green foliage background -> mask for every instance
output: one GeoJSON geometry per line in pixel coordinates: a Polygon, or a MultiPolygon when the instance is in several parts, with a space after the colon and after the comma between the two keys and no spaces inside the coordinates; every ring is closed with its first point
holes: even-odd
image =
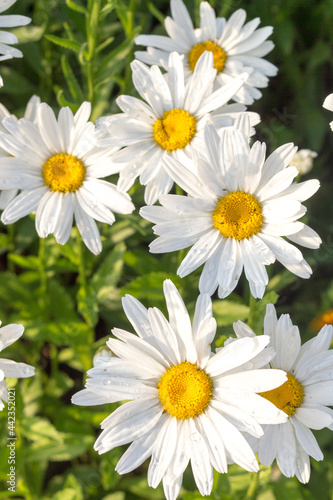
{"type": "MultiPolygon", "coordinates": [[[[16,387],[16,462],[17,484],[16,494],[8,491],[7,406],[0,415],[0,498],[12,498],[66,500],[96,499],[107,500],[158,500],[164,498],[161,485],[155,490],[148,487],[146,479],[147,464],[122,478],[113,470],[124,449],[119,448],[99,457],[93,450],[93,444],[99,432],[99,424],[117,406],[79,407],[70,404],[71,395],[83,388],[86,372],[97,349],[104,345],[112,327],[131,329],[121,307],[121,296],[131,293],[147,306],[156,306],[165,312],[162,285],[165,278],[171,278],[180,291],[191,314],[197,297],[199,271],[181,280],[175,273],[184,252],[162,255],[149,254],[148,245],[153,238],[150,224],[139,217],[137,209],[130,217],[118,215],[113,226],[99,225],[103,241],[103,253],[96,258],[85,249],[74,227],[69,243],[64,246],[57,245],[52,236],[40,241],[35,231],[33,216],[27,217],[8,227],[0,226],[0,314],[3,324],[22,323],[25,327],[23,338],[5,351],[4,356],[36,366],[36,377],[18,381],[10,379],[9,384],[16,387]]],[[[315,273],[309,281],[299,279],[277,265],[269,267],[271,279],[264,299],[255,304],[249,319],[249,296],[247,282],[243,281],[228,299],[221,301],[214,297],[214,311],[219,327],[216,345],[222,345],[226,335],[232,334],[232,322],[237,320],[250,321],[253,328],[260,334],[266,303],[277,301],[278,313],[288,312],[301,329],[303,342],[315,333],[309,325],[312,318],[333,305],[333,206],[331,202],[333,157],[333,136],[328,124],[333,116],[321,107],[325,97],[332,92],[333,0],[227,0],[210,2],[220,16],[230,16],[237,8],[245,8],[249,19],[260,16],[263,25],[274,25],[273,41],[277,47],[266,58],[278,66],[280,72],[263,91],[263,98],[249,108],[260,113],[262,119],[256,138],[267,142],[269,152],[285,142],[294,142],[301,148],[309,148],[318,152],[313,171],[304,178],[318,177],[323,185],[320,191],[308,204],[307,222],[322,236],[323,246],[317,251],[303,251],[315,273]]],[[[24,58],[2,62],[0,70],[5,84],[0,91],[0,101],[13,113],[21,117],[30,96],[36,94],[55,109],[67,104],[75,111],[84,99],[93,103],[93,118],[118,111],[114,99],[120,94],[134,94],[129,63],[133,60],[134,38],[140,33],[165,33],[161,22],[169,12],[169,2],[140,0],[18,0],[9,12],[32,16],[32,25],[12,30],[20,40],[24,58]]],[[[211,499],[304,500],[333,498],[333,443],[331,431],[326,430],[315,433],[325,456],[324,463],[312,462],[312,477],[307,486],[281,476],[277,468],[262,468],[258,476],[231,465],[228,475],[216,475],[211,499]]],[[[180,496],[182,500],[199,500],[191,473],[187,470],[180,496]]],[[[129,191],[137,208],[143,205],[143,186],[136,185],[129,191]]],[[[197,24],[199,0],[186,2],[197,24]]]]}

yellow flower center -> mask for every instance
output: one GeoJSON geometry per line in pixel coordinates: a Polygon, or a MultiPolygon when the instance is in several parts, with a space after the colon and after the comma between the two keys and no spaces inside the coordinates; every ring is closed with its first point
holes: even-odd
{"type": "Polygon", "coordinates": [[[226,52],[219,46],[213,42],[209,40],[205,42],[194,45],[189,53],[189,66],[193,72],[197,62],[201,55],[206,51],[212,52],[214,60],[214,67],[218,73],[223,70],[226,62],[227,56],[226,52]]]}
{"type": "Polygon", "coordinates": [[[290,416],[294,414],[296,410],[302,403],[304,395],[303,387],[296,379],[293,375],[287,373],[288,380],[284,384],[277,388],[273,390],[265,392],[259,393],[258,394],[271,402],[278,408],[286,413],[290,416]]]}
{"type": "Polygon", "coordinates": [[[192,418],[204,412],[212,396],[212,384],[211,380],[204,370],[198,368],[198,366],[188,362],[183,362],[168,369],[161,378],[158,384],[159,396],[163,409],[171,415],[181,420],[192,418]]]}
{"type": "Polygon", "coordinates": [[[173,109],[164,113],[162,118],[157,120],[154,124],[153,129],[154,138],[158,145],[169,152],[172,151],[183,148],[190,143],[196,132],[196,119],[190,114],[184,110],[180,109],[173,109]]]}
{"type": "Polygon", "coordinates": [[[75,156],[64,153],[60,153],[51,157],[44,163],[42,174],[46,185],[49,186],[52,191],[69,192],[75,192],[82,184],[85,177],[85,168],[82,162],[75,157],[75,156]]]}
{"type": "Polygon", "coordinates": [[[235,239],[240,240],[247,238],[259,232],[263,222],[260,204],[253,195],[245,193],[241,191],[236,191],[227,194],[219,200],[213,213],[214,227],[218,229],[225,237],[231,237],[235,239]]]}

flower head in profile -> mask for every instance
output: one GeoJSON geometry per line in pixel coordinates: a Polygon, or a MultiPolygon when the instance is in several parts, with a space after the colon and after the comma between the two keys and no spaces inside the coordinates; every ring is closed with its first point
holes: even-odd
{"type": "MultiPolygon", "coordinates": [[[[33,122],[36,123],[37,113],[37,107],[40,102],[40,98],[34,94],[29,100],[25,109],[24,118],[33,122]]],[[[7,206],[13,199],[18,193],[18,189],[5,189],[0,192],[0,210],[4,210],[7,206]]],[[[11,117],[12,119],[16,119],[15,115],[10,114],[3,104],[0,103],[0,132],[6,132],[5,128],[2,124],[2,120],[7,117],[11,117]]],[[[0,147],[0,157],[6,157],[11,156],[5,150],[0,147]]]]}
{"type": "Polygon", "coordinates": [[[298,249],[283,237],[309,248],[317,248],[321,241],[316,232],[298,220],[307,211],[301,203],[317,191],[319,183],[316,179],[297,184],[292,182],[298,174],[296,167],[287,167],[296,150],[291,143],[281,146],[265,160],[265,143],[256,142],[251,148],[240,130],[225,130],[221,139],[212,126],[208,125],[205,131],[207,150],[206,160],[201,156],[196,158],[197,174],[193,174],[173,158],[166,158],[166,169],[175,182],[187,192],[189,196],[163,195],[159,200],[162,206],[142,207],[139,214],[154,223],[153,230],[160,237],[151,243],[149,251],[156,253],[173,251],[192,246],[177,272],[182,278],[205,263],[199,282],[199,292],[213,294],[218,286],[219,297],[224,298],[234,290],[244,269],[253,296],[261,298],[269,281],[265,266],[273,263],[276,259],[297,276],[310,278],[311,269],[298,249]]]}
{"type": "Polygon", "coordinates": [[[317,157],[319,155],[315,152],[308,149],[302,149],[298,151],[297,151],[290,163],[291,166],[295,166],[297,169],[299,173],[299,175],[304,175],[311,171],[313,167],[313,159],[317,157]]]}
{"type": "MultiPolygon", "coordinates": [[[[0,409],[1,411],[4,407],[3,401],[8,402],[7,384],[3,377],[14,378],[26,378],[34,375],[35,368],[25,363],[20,363],[4,358],[0,358],[0,409]]],[[[0,351],[1,351],[15,342],[23,335],[24,328],[21,324],[10,324],[0,328],[0,351]]]]}
{"type": "MultiPolygon", "coordinates": [[[[0,30],[0,61],[1,61],[13,58],[19,58],[23,56],[22,52],[19,50],[10,46],[10,45],[18,43],[18,39],[14,34],[10,33],[0,30]]],[[[31,19],[25,16],[19,15],[0,15],[0,28],[9,28],[21,26],[29,24],[31,21],[31,19]]],[[[0,4],[0,13],[2,13],[14,4],[17,0],[2,0],[0,4]]],[[[0,78],[1,81],[0,86],[2,85],[2,79],[0,78]]]]}
{"type": "Polygon", "coordinates": [[[197,487],[202,495],[209,495],[213,481],[213,468],[220,472],[227,472],[227,463],[236,463],[249,471],[258,471],[258,465],[250,447],[240,431],[245,431],[254,436],[262,436],[261,424],[285,422],[287,416],[271,403],[258,396],[255,392],[271,389],[286,381],[284,372],[260,369],[272,356],[265,356],[248,371],[239,371],[238,366],[251,360],[262,352],[269,339],[264,336],[252,339],[235,340],[231,345],[221,349],[215,355],[211,351],[211,343],[215,335],[216,323],[212,315],[212,304],[208,295],[200,295],[197,301],[192,325],[186,308],[177,290],[170,280],[165,280],[164,290],[169,320],[156,308],[147,309],[134,297],[127,295],[123,300],[124,310],[137,335],[116,328],[112,331],[114,337],[106,343],[114,355],[112,357],[103,355],[95,359],[95,366],[88,373],[86,388],[73,396],[73,403],[81,405],[95,405],[128,400],[102,422],[102,432],[95,444],[95,449],[100,453],[104,453],[118,446],[131,443],[115,468],[121,474],[129,472],[141,465],[147,458],[151,457],[148,473],[148,484],[155,488],[162,479],[166,498],[172,500],[177,497],[182,483],[183,473],[190,460],[197,487]]]}
{"type": "Polygon", "coordinates": [[[101,179],[117,171],[112,161],[112,153],[119,148],[102,148],[98,146],[99,136],[93,123],[88,121],[91,109],[90,103],[84,102],[74,116],[69,107],[61,108],[57,120],[52,109],[45,103],[39,104],[35,123],[23,118],[18,121],[10,117],[5,118],[2,123],[7,132],[0,132],[0,145],[11,157],[0,157],[0,189],[14,189],[22,191],[7,206],[2,215],[1,219],[4,224],[9,224],[31,213],[36,211],[36,229],[40,237],[44,237],[53,233],[58,243],[65,244],[69,239],[74,217],[84,242],[91,252],[98,254],[102,249],[101,239],[95,220],[111,224],[116,220],[112,211],[125,214],[133,211],[134,207],[128,195],[119,191],[113,184],[101,179]]]}
{"type": "MultiPolygon", "coordinates": [[[[278,466],[283,474],[288,477],[295,476],[303,483],[308,482],[310,477],[310,466],[309,455],[316,460],[323,460],[323,455],[313,434],[310,429],[322,429],[326,427],[333,431],[333,410],[327,406],[333,406],[333,351],[328,350],[332,341],[333,327],[329,325],[324,326],[316,336],[301,346],[301,339],[298,327],[293,325],[288,314],[281,315],[278,320],[273,304],[269,304],[266,309],[264,324],[264,334],[270,337],[269,347],[273,347],[276,354],[270,362],[270,367],[274,369],[283,369],[287,374],[288,381],[274,390],[261,392],[261,396],[272,403],[288,415],[288,420],[284,423],[275,426],[271,425],[264,425],[264,434],[254,446],[258,454],[260,463],[268,467],[276,458],[278,466]]],[[[239,321],[234,326],[238,338],[255,338],[256,336],[248,326],[239,321]]]]}
{"type": "Polygon", "coordinates": [[[265,40],[271,35],[273,28],[267,27],[256,29],[260,22],[259,17],[245,24],[246,12],[242,9],[235,11],[228,20],[216,17],[215,12],[208,2],[200,2],[200,28],[195,29],[186,7],[182,0],[171,0],[170,4],[172,16],[165,19],[165,28],[169,36],[149,35],[139,35],[136,39],[136,43],[148,47],[146,52],[139,51],[135,53],[135,57],[148,64],[157,64],[162,66],[166,69],[169,53],[175,51],[182,55],[186,76],[194,71],[200,55],[205,51],[212,52],[214,59],[214,66],[217,72],[215,84],[224,85],[244,71],[251,73],[244,86],[237,91],[234,100],[247,104],[251,104],[262,95],[258,89],[268,86],[268,77],[277,75],[277,67],[265,60],[264,56],[272,50],[274,46],[273,42],[265,40]]]}
{"type": "MultiPolygon", "coordinates": [[[[329,95],[328,95],[325,100],[323,104],[323,106],[324,108],[330,110],[328,111],[333,111],[333,93],[329,95]]],[[[331,123],[330,121],[330,126],[333,131],[333,120],[331,123]]]]}
{"type": "MultiPolygon", "coordinates": [[[[203,129],[208,117],[218,130],[235,124],[236,119],[246,107],[236,103],[228,105],[227,103],[243,84],[248,75],[244,74],[230,81],[214,92],[213,87],[216,71],[213,67],[213,55],[207,52],[201,56],[189,81],[185,84],[183,66],[179,54],[172,52],[168,60],[168,73],[164,76],[157,66],[148,67],[139,61],[134,61],[131,65],[133,72],[133,82],[139,94],[145,101],[129,96],[120,96],[116,102],[124,113],[100,118],[96,125],[108,131],[110,138],[104,140],[110,145],[126,146],[113,158],[121,163],[119,185],[120,189],[127,190],[139,175],[141,184],[145,185],[145,200],[147,204],[153,204],[161,194],[168,193],[173,185],[173,181],[164,168],[164,159],[169,156],[176,158],[192,168],[191,158],[194,151],[200,151],[203,146],[203,129]]],[[[260,121],[259,115],[255,113],[247,113],[253,126],[260,121]]]]}

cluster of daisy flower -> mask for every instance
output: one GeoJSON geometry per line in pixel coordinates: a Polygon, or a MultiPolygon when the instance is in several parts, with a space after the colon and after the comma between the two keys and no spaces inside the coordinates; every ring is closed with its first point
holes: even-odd
{"type": "MultiPolygon", "coordinates": [[[[199,295],[192,324],[183,301],[171,281],[164,281],[164,291],[169,320],[156,308],[147,309],[131,295],[123,298],[123,308],[137,335],[115,328],[102,354],[96,356],[85,389],[73,396],[73,404],[95,405],[128,400],[101,423],[103,430],[94,447],[101,454],[121,445],[131,443],[115,468],[121,474],[134,470],[149,457],[148,484],[155,488],[162,480],[167,500],[178,497],[184,472],[189,462],[200,494],[209,495],[213,485],[213,468],[224,474],[231,462],[255,473],[259,468],[255,452],[261,464],[270,465],[275,458],[282,473],[307,483],[310,476],[309,456],[322,461],[323,455],[310,429],[333,428],[333,380],[331,343],[333,326],[324,326],[316,337],[301,346],[300,333],[287,314],[277,318],[273,304],[267,306],[263,335],[258,336],[240,320],[233,325],[236,337],[228,339],[223,347],[212,353],[211,346],[216,334],[216,322],[212,314],[211,297],[216,291],[222,300],[237,287],[243,268],[253,297],[262,299],[268,280],[266,266],[278,261],[298,277],[309,278],[313,272],[296,245],[316,249],[322,241],[315,231],[299,220],[307,211],[302,203],[318,191],[319,181],[293,182],[301,171],[292,162],[309,165],[317,153],[305,152],[295,158],[296,149],[292,143],[283,145],[266,157],[266,144],[251,141],[261,117],[248,109],[278,69],[264,58],[275,46],[269,39],[272,27],[258,28],[260,18],[246,23],[246,12],[240,8],[228,19],[218,18],[208,2],[200,3],[200,27],[196,29],[182,0],[171,0],[171,16],[164,21],[168,36],[140,35],[135,42],[148,49],[134,53],[137,59],[131,63],[133,85],[141,98],[123,95],[116,100],[122,113],[99,118],[95,124],[89,121],[91,106],[85,101],[74,115],[68,107],[62,108],[57,118],[51,108],[35,96],[29,101],[24,118],[18,120],[1,106],[0,157],[1,221],[8,225],[33,212],[37,231],[41,239],[52,233],[60,245],[68,242],[74,220],[87,248],[96,255],[103,249],[96,221],[114,224],[114,213],[130,214],[135,208],[127,192],[139,176],[146,206],[140,208],[140,215],[154,224],[153,231],[159,237],[150,244],[150,252],[161,253],[190,248],[177,272],[183,278],[204,264],[199,283],[199,295]],[[112,174],[120,174],[117,186],[105,179],[112,174]],[[169,194],[176,182],[183,194],[169,194]]],[[[19,336],[11,324],[5,347],[19,336]]],[[[30,367],[12,369],[21,376],[33,375],[30,367]]],[[[325,99],[324,107],[333,111],[333,93],[325,99]]],[[[0,364],[2,379],[11,365],[2,360],[0,364]]],[[[2,47],[7,58],[19,55],[2,47]]],[[[3,41],[14,43],[9,35],[3,41]]],[[[15,19],[17,25],[25,20],[15,19]]]]}

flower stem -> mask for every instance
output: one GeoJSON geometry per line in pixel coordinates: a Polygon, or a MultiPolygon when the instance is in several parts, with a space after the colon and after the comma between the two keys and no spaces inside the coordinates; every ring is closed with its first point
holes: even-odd
{"type": "Polygon", "coordinates": [[[245,497],[245,500],[254,500],[257,496],[257,492],[259,484],[259,475],[260,471],[257,473],[252,473],[251,476],[251,481],[245,497]]]}
{"type": "Polygon", "coordinates": [[[253,296],[251,292],[250,291],[249,306],[249,314],[248,321],[247,323],[250,328],[253,329],[255,328],[256,320],[256,316],[257,310],[256,312],[257,306],[257,301],[253,296]]]}
{"type": "Polygon", "coordinates": [[[94,99],[94,70],[93,65],[95,57],[96,46],[99,21],[99,14],[101,6],[101,0],[88,0],[88,14],[86,18],[86,32],[88,48],[87,53],[87,63],[86,67],[87,71],[88,99],[88,101],[92,103],[94,99]]]}
{"type": "Polygon", "coordinates": [[[85,266],[84,251],[82,239],[80,234],[78,230],[77,232],[77,237],[78,259],[78,268],[79,280],[82,288],[86,291],[87,287],[86,269],[85,266]]]}

